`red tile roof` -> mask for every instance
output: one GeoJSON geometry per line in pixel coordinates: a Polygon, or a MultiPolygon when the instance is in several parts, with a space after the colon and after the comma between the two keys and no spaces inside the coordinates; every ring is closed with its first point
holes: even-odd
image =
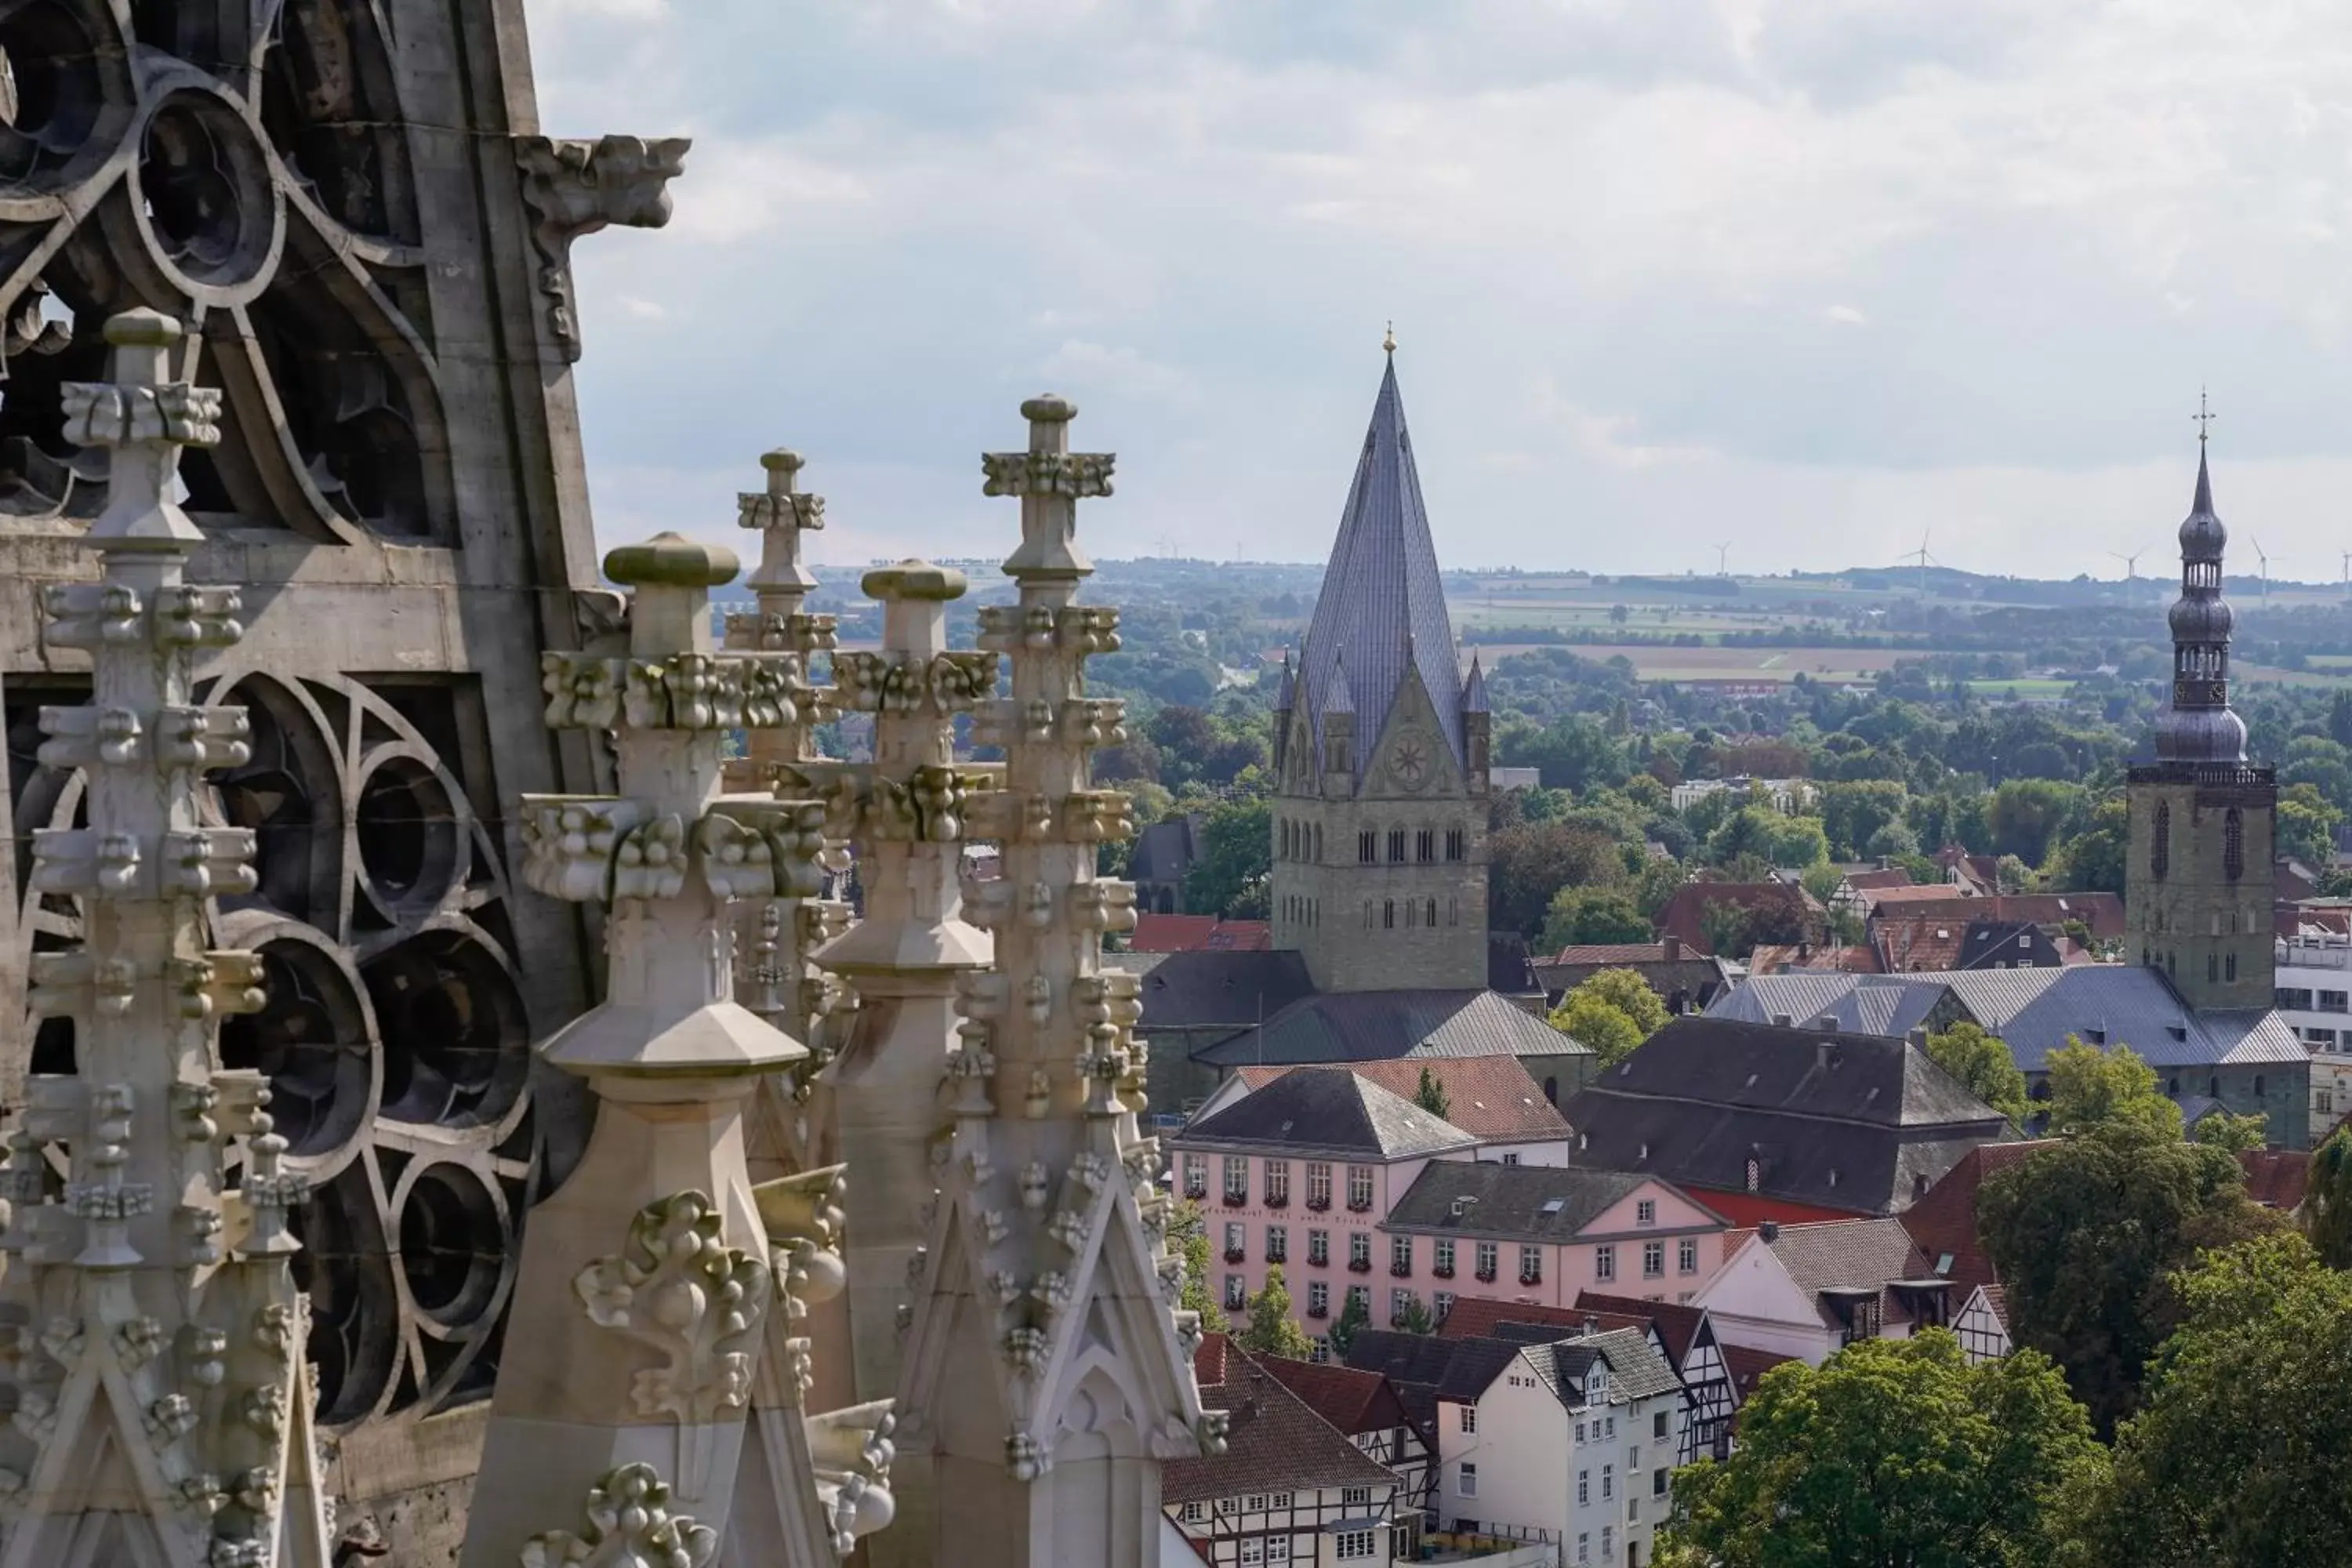
{"type": "Polygon", "coordinates": [[[1205,1501],[1251,1491],[1273,1489],[1313,1490],[1327,1487],[1370,1486],[1392,1497],[1397,1479],[1244,1352],[1221,1336],[1209,1336],[1194,1357],[1204,1407],[1228,1413],[1227,1446],[1223,1455],[1166,1461],[1162,1470],[1162,1498],[1167,1502],[1205,1501]],[[1213,1384],[1204,1373],[1207,1370],[1221,1374],[1213,1384]]]}
{"type": "Polygon", "coordinates": [[[1688,1185],[1683,1191],[1727,1219],[1734,1226],[1752,1227],[1768,1220],[1786,1225],[1864,1217],[1864,1211],[1832,1208],[1757,1193],[1688,1185]]]}
{"type": "Polygon", "coordinates": [[[1327,1423],[1349,1436],[1385,1432],[1412,1424],[1392,1384],[1383,1374],[1332,1363],[1325,1364],[1265,1355],[1254,1363],[1286,1386],[1327,1423]]]}
{"type": "Polygon", "coordinates": [[[1892,867],[1847,871],[1843,879],[1848,888],[1857,890],[1907,886],[1913,884],[1909,870],[1899,867],[1892,867]]]}
{"type": "Polygon", "coordinates": [[[1704,931],[1704,910],[1712,906],[1729,903],[1744,910],[1772,909],[1784,910],[1796,919],[1816,925],[1825,913],[1821,905],[1799,886],[1773,881],[1761,883],[1699,882],[1687,884],[1676,890],[1656,917],[1655,925],[1661,934],[1679,937],[1686,951],[1701,955],[1711,952],[1704,931]]]}
{"type": "Polygon", "coordinates": [[[1129,941],[1129,952],[1163,953],[1201,951],[1271,951],[1271,924],[1259,921],[1222,921],[1215,916],[1140,913],[1129,941]]]}
{"type": "Polygon", "coordinates": [[[1969,1151],[1898,1218],[1931,1264],[1948,1253],[1954,1260],[1948,1276],[1956,1281],[1955,1308],[1978,1286],[1993,1284],[1998,1277],[1980,1242],[1977,1215],[1978,1194],[1986,1177],[2052,1145],[2046,1141],[1982,1144],[1969,1151]]]}
{"type": "Polygon", "coordinates": [[[1837,945],[1764,945],[1754,948],[1748,964],[1750,976],[1793,971],[1829,971],[1861,973],[1876,973],[1884,972],[1877,952],[1866,944],[1837,945]]]}
{"type": "Polygon", "coordinates": [[[1738,1400],[1744,1405],[1753,1393],[1758,1380],[1772,1368],[1798,1358],[1727,1343],[1719,1347],[1738,1400]]]}
{"type": "Polygon", "coordinates": [[[2237,1157],[2245,1173],[2247,1195],[2255,1203],[2286,1213],[2299,1208],[2305,1198],[2311,1154],[2306,1151],[2282,1150],[2240,1151],[2237,1157]]]}
{"type": "Polygon", "coordinates": [[[1646,1318],[1655,1326],[1672,1364],[1680,1371],[1706,1316],[1704,1309],[1685,1303],[1654,1301],[1586,1289],[1580,1291],[1577,1307],[1627,1316],[1646,1318]]]}
{"type": "MultiPolygon", "coordinates": [[[[1515,1057],[1496,1055],[1431,1060],[1408,1058],[1342,1064],[1362,1079],[1410,1101],[1417,1096],[1422,1070],[1426,1068],[1441,1087],[1450,1107],[1445,1121],[1476,1139],[1506,1142],[1568,1139],[1570,1127],[1515,1057]]],[[[1294,1069],[1286,1066],[1253,1066],[1236,1069],[1253,1092],[1294,1069]]]]}
{"type": "Polygon", "coordinates": [[[1662,941],[1648,942],[1573,944],[1564,947],[1548,961],[1554,963],[1610,965],[1667,962],[1664,944],[1662,941]]]}
{"type": "Polygon", "coordinates": [[[1647,1316],[1475,1298],[1456,1300],[1437,1332],[1442,1339],[1491,1338],[1497,1324],[1525,1323],[1558,1326],[1566,1329],[1580,1329],[1588,1322],[1594,1322],[1602,1331],[1625,1328],[1646,1328],[1647,1316]]]}
{"type": "Polygon", "coordinates": [[[2124,931],[2124,909],[2119,896],[2106,891],[1969,896],[1949,888],[1916,887],[1881,889],[1864,896],[1874,913],[1887,904],[1899,906],[1895,911],[1906,919],[1945,919],[1963,924],[1971,920],[2022,921],[2056,928],[2074,919],[2084,922],[2093,935],[2104,939],[2120,938],[2124,931]]]}

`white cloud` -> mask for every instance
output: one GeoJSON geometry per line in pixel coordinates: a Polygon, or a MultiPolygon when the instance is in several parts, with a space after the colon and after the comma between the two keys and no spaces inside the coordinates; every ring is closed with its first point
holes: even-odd
{"type": "Polygon", "coordinates": [[[1293,559],[1324,556],[1378,375],[1379,323],[1394,316],[1421,470],[1446,560],[1640,567],[1736,518],[1745,558],[1820,567],[1892,555],[1885,540],[1932,524],[1944,559],[1982,569],[2095,570],[2126,538],[2167,533],[2187,503],[2186,414],[2201,380],[2231,416],[2214,456],[2225,499],[2282,553],[2329,555],[2341,468],[2352,286],[2352,14],[2317,0],[2148,0],[2089,9],[2013,0],[1502,0],[1470,9],[1390,0],[1313,8],[1215,0],[530,0],[549,131],[694,134],[670,230],[595,237],[576,251],[590,351],[579,376],[599,501],[620,472],[664,472],[680,501],[719,517],[759,449],[786,438],[812,455],[842,515],[907,548],[971,552],[971,453],[1009,438],[1016,397],[1057,382],[1087,408],[1078,438],[1121,451],[1119,495],[1084,522],[1107,555],[1214,516],[1293,559]]]}

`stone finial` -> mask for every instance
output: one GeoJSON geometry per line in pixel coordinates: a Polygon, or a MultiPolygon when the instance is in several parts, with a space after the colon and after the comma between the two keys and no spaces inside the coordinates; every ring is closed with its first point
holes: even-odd
{"type": "Polygon", "coordinates": [[[869,597],[884,603],[893,599],[945,602],[963,596],[970,584],[961,571],[911,558],[892,565],[868,571],[861,579],[861,588],[869,597]]]}
{"type": "Polygon", "coordinates": [[[614,548],[604,558],[605,575],[623,586],[656,585],[709,588],[730,584],[740,572],[740,560],[731,550],[690,540],[674,531],[666,531],[641,543],[614,548]]]}
{"type": "Polygon", "coordinates": [[[141,309],[115,315],[105,323],[104,335],[111,346],[110,383],[67,383],[60,391],[68,438],[80,445],[111,448],[106,508],[90,531],[90,542],[100,550],[187,552],[202,541],[202,532],[169,496],[180,447],[209,447],[220,442],[220,392],[170,379],[172,349],[185,336],[180,321],[153,310],[141,309]]]}
{"type": "Polygon", "coordinates": [[[747,583],[764,601],[778,595],[788,598],[793,608],[817,583],[801,558],[802,534],[824,528],[824,497],[799,490],[796,477],[805,463],[801,455],[785,447],[764,453],[761,460],[768,479],[764,490],[739,494],[739,522],[741,527],[762,531],[761,560],[747,583]]]}

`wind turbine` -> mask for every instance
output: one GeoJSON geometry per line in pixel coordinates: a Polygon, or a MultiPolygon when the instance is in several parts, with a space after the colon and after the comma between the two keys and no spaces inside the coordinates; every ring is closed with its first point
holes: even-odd
{"type": "Polygon", "coordinates": [[[2146,552],[2146,546],[2140,551],[2129,553],[2107,552],[2113,558],[2124,561],[2126,564],[2126,583],[2137,579],[2136,564],[2138,558],[2146,552]]]}
{"type": "Polygon", "coordinates": [[[1727,576],[1727,551],[1729,547],[1729,541],[1715,546],[1718,552],[1718,576],[1727,576]]]}
{"type": "Polygon", "coordinates": [[[1905,552],[1897,557],[1897,563],[1917,562],[1919,578],[1918,588],[1923,597],[1927,592],[1926,570],[1929,563],[1941,564],[1929,552],[1927,546],[1930,535],[1923,530],[1922,545],[1915,552],[1905,552]]]}
{"type": "Polygon", "coordinates": [[[2343,563],[2344,583],[2347,597],[2352,597],[2352,551],[2342,552],[2343,563]]]}
{"type": "Polygon", "coordinates": [[[2268,569],[2271,558],[2266,554],[2258,538],[2252,538],[2251,542],[2260,563],[2261,574],[2261,598],[2266,605],[2268,594],[2268,569]]]}

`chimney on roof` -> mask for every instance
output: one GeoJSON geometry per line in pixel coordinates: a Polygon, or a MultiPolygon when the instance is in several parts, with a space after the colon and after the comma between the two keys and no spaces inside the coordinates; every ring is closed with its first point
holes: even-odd
{"type": "Polygon", "coordinates": [[[1813,1027],[1822,1032],[1834,1032],[1838,1026],[1838,1021],[1835,1015],[1825,1013],[1819,1016],[1814,1021],[1813,1027]]]}
{"type": "Polygon", "coordinates": [[[1785,1028],[1794,1026],[1794,1016],[1785,1013],[1773,1013],[1769,1020],[1774,1026],[1785,1028]]]}
{"type": "Polygon", "coordinates": [[[1816,1043],[1815,1063],[1818,1070],[1828,1071],[1837,1064],[1838,1058],[1834,1041],[1822,1040],[1816,1043]]]}
{"type": "Polygon", "coordinates": [[[1768,1245],[1776,1243],[1780,1236],[1780,1226],[1777,1222],[1768,1219],[1760,1223],[1758,1228],[1758,1234],[1760,1239],[1768,1245]]]}
{"type": "Polygon", "coordinates": [[[1662,937],[1662,954],[1664,962],[1670,963],[1678,963],[1682,958],[1682,942],[1678,935],[1670,932],[1662,937]]]}
{"type": "Polygon", "coordinates": [[[1910,1045],[1924,1050],[1927,1042],[1928,1032],[1925,1026],[1916,1026],[1906,1032],[1906,1040],[1910,1045]]]}
{"type": "Polygon", "coordinates": [[[1584,1319],[1582,1328],[1583,1333],[1588,1336],[1594,1335],[1600,1332],[1600,1326],[1597,1316],[1588,1314],[1584,1319]]]}

